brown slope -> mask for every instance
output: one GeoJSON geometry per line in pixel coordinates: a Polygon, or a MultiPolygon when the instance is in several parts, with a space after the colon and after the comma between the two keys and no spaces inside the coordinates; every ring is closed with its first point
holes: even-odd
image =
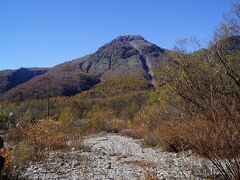
{"type": "Polygon", "coordinates": [[[0,92],[1,94],[19,85],[20,84],[24,83],[35,77],[45,73],[48,70],[45,68],[19,68],[21,69],[14,70],[10,70],[0,71],[0,92]]]}
{"type": "Polygon", "coordinates": [[[70,96],[82,91],[86,90],[92,87],[100,81],[97,78],[82,74],[78,72],[79,73],[71,72],[67,72],[63,73],[47,73],[41,76],[36,77],[24,84],[18,86],[9,91],[4,94],[4,101],[20,101],[30,99],[45,99],[49,97],[60,96],[70,96]]]}

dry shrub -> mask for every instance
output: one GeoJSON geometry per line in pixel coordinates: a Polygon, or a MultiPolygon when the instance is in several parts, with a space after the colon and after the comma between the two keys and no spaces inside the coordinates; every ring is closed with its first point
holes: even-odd
{"type": "Polygon", "coordinates": [[[112,131],[117,133],[117,132],[121,131],[121,130],[126,128],[127,126],[127,122],[122,120],[123,119],[121,119],[114,117],[111,121],[111,127],[112,131]]]}
{"type": "Polygon", "coordinates": [[[143,139],[143,145],[145,146],[158,147],[165,151],[174,152],[178,152],[184,149],[185,149],[185,147],[179,132],[181,130],[178,123],[175,121],[163,121],[155,120],[159,117],[155,116],[154,115],[154,113],[150,113],[142,111],[139,115],[133,122],[133,127],[140,136],[139,137],[143,139]],[[153,120],[152,117],[153,117],[155,118],[153,120]]]}
{"type": "Polygon", "coordinates": [[[51,120],[43,120],[36,124],[29,124],[24,130],[24,139],[34,146],[36,150],[40,151],[45,149],[46,148],[50,150],[53,150],[61,148],[65,146],[65,143],[68,138],[67,134],[59,130],[59,125],[55,122],[51,120]]]}
{"type": "Polygon", "coordinates": [[[157,129],[153,129],[152,131],[147,131],[142,135],[144,135],[143,140],[143,145],[145,146],[149,146],[154,147],[159,146],[163,147],[162,146],[160,142],[160,137],[157,129]]]}
{"type": "Polygon", "coordinates": [[[157,146],[158,144],[158,137],[157,137],[155,132],[153,131],[156,129],[158,121],[154,118],[152,118],[154,114],[155,116],[156,114],[154,110],[154,112],[150,111],[153,110],[149,108],[149,111],[146,111],[144,110],[140,112],[139,113],[134,119],[132,122],[132,129],[135,129],[140,136],[140,138],[144,140],[146,142],[143,144],[151,146],[157,146]]]}
{"type": "Polygon", "coordinates": [[[153,121],[147,113],[143,113],[133,122],[133,126],[141,135],[143,139],[144,145],[161,147],[164,151],[178,152],[182,150],[190,149],[205,158],[209,159],[218,170],[224,179],[240,179],[240,115],[237,104],[232,104],[230,105],[225,102],[218,103],[214,104],[213,108],[206,112],[193,115],[182,113],[182,121],[153,121]]]}
{"type": "Polygon", "coordinates": [[[206,116],[201,118],[197,118],[191,121],[186,122],[186,121],[181,124],[181,136],[186,144],[196,153],[202,156],[208,158],[212,162],[222,175],[226,179],[240,179],[240,140],[240,114],[237,109],[236,105],[232,105],[232,107],[228,109],[219,108],[215,105],[215,111],[216,113],[212,113],[206,116]]]}
{"type": "Polygon", "coordinates": [[[18,146],[16,148],[15,147],[13,151],[14,159],[14,163],[17,164],[25,164],[32,161],[37,160],[41,154],[37,154],[37,150],[36,152],[34,145],[33,147],[29,142],[25,141],[21,141],[23,142],[20,142],[18,146]]]}
{"type": "Polygon", "coordinates": [[[91,116],[91,120],[90,124],[91,124],[90,126],[92,134],[93,133],[100,132],[102,131],[111,132],[111,119],[113,118],[112,113],[111,111],[106,111],[108,110],[104,111],[98,110],[94,112],[92,112],[91,116]]]}
{"type": "Polygon", "coordinates": [[[23,129],[19,128],[11,128],[13,129],[9,129],[6,136],[6,142],[9,144],[16,144],[22,141],[24,137],[24,134],[23,129]]]}
{"type": "Polygon", "coordinates": [[[168,123],[164,122],[166,123],[162,123],[157,130],[158,134],[160,138],[160,144],[163,149],[163,150],[173,152],[179,152],[185,149],[185,147],[183,141],[179,135],[180,127],[179,129],[178,123],[168,123]]]}
{"type": "Polygon", "coordinates": [[[90,126],[89,126],[91,134],[92,133],[97,133],[102,131],[109,132],[118,132],[123,129],[127,127],[127,122],[121,119],[115,117],[112,111],[108,110],[99,110],[92,112],[91,117],[90,126]]]}
{"type": "Polygon", "coordinates": [[[143,136],[139,133],[140,132],[135,129],[122,129],[119,133],[120,135],[134,138],[135,139],[139,139],[143,136]]]}
{"type": "Polygon", "coordinates": [[[65,143],[68,138],[68,134],[66,134],[62,132],[57,123],[51,120],[42,120],[35,124],[25,124],[25,125],[18,128],[12,129],[9,130],[6,137],[6,143],[14,145],[14,148],[12,152],[15,164],[26,164],[27,162],[36,160],[40,158],[45,150],[54,150],[62,148],[66,146],[65,143]]]}
{"type": "Polygon", "coordinates": [[[214,105],[215,109],[210,111],[200,116],[194,116],[190,117],[187,113],[185,120],[179,121],[168,121],[170,122],[163,121],[153,122],[147,117],[141,116],[142,123],[139,121],[134,122],[134,126],[140,133],[143,139],[144,145],[151,146],[157,146],[166,151],[177,152],[184,150],[190,149],[196,153],[210,160],[224,178],[225,179],[240,179],[240,114],[238,110],[238,106],[233,104],[234,105],[222,106],[214,105]]]}
{"type": "Polygon", "coordinates": [[[73,125],[73,115],[70,108],[68,107],[66,108],[64,108],[62,112],[60,114],[58,120],[61,128],[67,130],[72,129],[73,125]]]}
{"type": "Polygon", "coordinates": [[[185,149],[184,143],[180,135],[179,131],[180,131],[178,123],[174,122],[159,122],[155,129],[151,129],[145,130],[145,132],[143,140],[144,145],[156,147],[157,146],[163,150],[163,151],[176,152],[183,151],[181,150],[185,149]]]}

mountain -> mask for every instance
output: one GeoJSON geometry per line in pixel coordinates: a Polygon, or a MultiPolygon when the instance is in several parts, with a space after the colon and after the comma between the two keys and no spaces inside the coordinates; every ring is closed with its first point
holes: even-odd
{"type": "Polygon", "coordinates": [[[89,89],[107,79],[121,77],[133,77],[137,79],[144,79],[154,87],[154,69],[158,67],[164,59],[164,54],[166,50],[161,48],[154,44],[149,42],[142,37],[137,35],[127,35],[125,36],[121,36],[100,48],[94,53],[87,56],[63,63],[52,68],[49,68],[47,72],[43,74],[33,78],[27,82],[20,85],[6,92],[2,98],[6,101],[18,101],[28,99],[43,99],[54,96],[68,96],[73,95],[89,89]]]}
{"type": "Polygon", "coordinates": [[[44,74],[47,70],[46,68],[19,68],[21,69],[13,70],[8,70],[0,71],[0,92],[1,94],[19,85],[20,84],[24,83],[37,76],[44,74]]]}
{"type": "Polygon", "coordinates": [[[100,48],[97,52],[92,55],[87,59],[82,60],[78,61],[80,69],[84,72],[100,76],[104,79],[110,77],[130,75],[129,76],[143,77],[149,80],[153,80],[154,76],[152,66],[156,66],[162,59],[161,55],[166,51],[147,41],[140,36],[127,35],[129,36],[121,36],[109,43],[100,48]]]}
{"type": "Polygon", "coordinates": [[[48,97],[61,96],[70,96],[82,91],[87,90],[91,88],[99,82],[97,78],[76,72],[65,72],[67,73],[62,72],[57,73],[47,72],[47,73],[32,79],[29,81],[14,88],[3,95],[3,100],[6,101],[21,101],[29,99],[47,99],[48,97]]]}

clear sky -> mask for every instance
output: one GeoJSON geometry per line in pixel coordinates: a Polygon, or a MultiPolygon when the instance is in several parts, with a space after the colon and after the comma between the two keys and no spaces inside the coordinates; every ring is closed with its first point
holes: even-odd
{"type": "Polygon", "coordinates": [[[21,67],[50,67],[65,61],[85,55],[94,52],[101,46],[120,35],[133,34],[138,34],[161,47],[171,49],[178,38],[197,36],[202,40],[206,41],[211,38],[213,32],[221,21],[222,13],[227,11],[231,4],[231,0],[0,0],[0,69],[13,69],[21,67]]]}

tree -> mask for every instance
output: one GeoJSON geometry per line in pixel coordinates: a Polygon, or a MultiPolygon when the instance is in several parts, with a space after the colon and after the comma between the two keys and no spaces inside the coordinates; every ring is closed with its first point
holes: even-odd
{"type": "Polygon", "coordinates": [[[216,41],[223,38],[223,37],[227,37],[236,36],[240,35],[240,0],[237,0],[232,6],[232,7],[229,12],[224,14],[222,22],[219,27],[216,31],[214,36],[214,40],[216,41]]]}
{"type": "Polygon", "coordinates": [[[239,68],[240,68],[239,64],[240,50],[240,0],[237,0],[232,6],[230,10],[227,14],[224,14],[224,17],[220,26],[216,32],[215,31],[215,35],[214,40],[216,44],[214,48],[215,48],[215,57],[219,63],[223,66],[226,73],[229,78],[235,83],[238,88],[238,92],[234,94],[240,99],[239,90],[240,92],[240,72],[239,68]]]}

